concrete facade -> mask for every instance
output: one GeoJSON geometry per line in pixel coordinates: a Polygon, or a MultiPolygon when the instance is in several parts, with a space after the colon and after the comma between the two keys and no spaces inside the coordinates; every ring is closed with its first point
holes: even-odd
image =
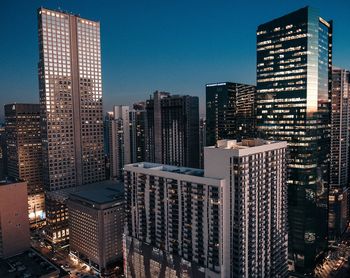
{"type": "Polygon", "coordinates": [[[30,232],[28,214],[28,205],[27,182],[20,182],[4,181],[0,183],[0,258],[7,258],[21,253],[30,248],[30,232]]]}

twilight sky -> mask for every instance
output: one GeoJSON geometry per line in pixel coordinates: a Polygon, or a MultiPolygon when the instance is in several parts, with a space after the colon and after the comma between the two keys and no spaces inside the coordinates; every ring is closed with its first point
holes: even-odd
{"type": "Polygon", "coordinates": [[[350,69],[350,1],[346,0],[244,0],[147,0],[58,0],[54,1],[24,0],[1,0],[0,81],[0,120],[3,120],[3,105],[12,102],[39,102],[37,70],[38,49],[36,9],[41,6],[54,9],[60,8],[90,19],[99,20],[101,24],[102,74],[104,101],[105,110],[109,110],[114,104],[131,104],[136,101],[145,100],[154,90],[163,90],[173,93],[200,96],[201,112],[204,113],[205,84],[210,82],[227,81],[255,84],[256,38],[256,29],[258,25],[302,7],[309,5],[319,8],[322,18],[334,20],[334,34],[333,49],[334,65],[350,69]]]}

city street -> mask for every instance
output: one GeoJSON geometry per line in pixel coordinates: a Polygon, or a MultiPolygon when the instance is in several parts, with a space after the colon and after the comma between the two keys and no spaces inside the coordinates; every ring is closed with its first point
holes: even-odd
{"type": "Polygon", "coordinates": [[[343,278],[350,277],[350,265],[348,260],[350,255],[350,230],[349,226],[347,230],[344,234],[341,241],[331,246],[328,255],[322,264],[318,265],[315,269],[314,274],[315,272],[315,277],[324,278],[328,277],[343,278]]]}
{"type": "Polygon", "coordinates": [[[85,278],[100,277],[94,274],[94,270],[87,265],[83,263],[79,262],[74,258],[69,255],[68,247],[55,250],[51,250],[53,249],[45,243],[41,236],[41,232],[37,233],[32,233],[31,240],[32,247],[34,248],[53,263],[59,267],[64,270],[73,278],[77,277],[81,278],[85,278]]]}

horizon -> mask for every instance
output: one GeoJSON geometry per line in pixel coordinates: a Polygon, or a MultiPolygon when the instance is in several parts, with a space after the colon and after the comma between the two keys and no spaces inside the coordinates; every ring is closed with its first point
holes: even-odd
{"type": "Polygon", "coordinates": [[[114,105],[131,105],[135,102],[147,100],[154,91],[165,91],[175,94],[198,96],[200,103],[200,115],[205,114],[205,85],[210,83],[225,82],[233,82],[256,85],[256,29],[260,25],[306,6],[316,7],[325,20],[334,22],[333,64],[337,67],[350,69],[350,58],[346,42],[350,32],[346,26],[348,22],[346,10],[350,7],[350,3],[343,3],[339,0],[332,3],[302,0],[297,3],[281,3],[276,0],[260,2],[255,0],[249,3],[230,3],[224,0],[213,3],[206,1],[199,6],[194,1],[165,4],[159,1],[148,3],[117,3],[110,1],[99,4],[91,0],[85,1],[83,6],[80,1],[44,1],[35,0],[23,3],[21,9],[16,9],[18,2],[5,1],[4,10],[17,11],[5,13],[1,20],[5,39],[0,48],[5,55],[1,58],[0,72],[2,85],[0,115],[0,122],[4,118],[3,105],[10,103],[39,103],[39,96],[37,70],[38,54],[37,21],[37,9],[42,6],[51,9],[60,10],[79,15],[84,18],[99,21],[101,26],[102,75],[104,112],[110,111],[114,105]],[[259,12],[264,7],[264,13],[259,12]]]}

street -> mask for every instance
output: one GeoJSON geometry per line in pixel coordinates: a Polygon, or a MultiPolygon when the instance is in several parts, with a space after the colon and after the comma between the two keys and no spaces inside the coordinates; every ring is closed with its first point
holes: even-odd
{"type": "Polygon", "coordinates": [[[73,257],[69,255],[69,251],[68,247],[64,248],[59,248],[53,251],[51,247],[47,245],[42,238],[41,233],[33,232],[31,236],[31,244],[33,248],[34,248],[53,263],[65,271],[73,278],[79,277],[80,278],[94,277],[98,277],[94,271],[87,265],[78,261],[78,260],[73,257]]]}
{"type": "Polygon", "coordinates": [[[322,264],[317,265],[314,271],[314,277],[325,278],[330,277],[339,278],[343,278],[350,277],[350,265],[348,260],[350,255],[350,230],[349,226],[347,230],[344,234],[342,238],[339,242],[334,244],[329,247],[330,251],[329,251],[328,255],[322,263],[322,264]]]}

